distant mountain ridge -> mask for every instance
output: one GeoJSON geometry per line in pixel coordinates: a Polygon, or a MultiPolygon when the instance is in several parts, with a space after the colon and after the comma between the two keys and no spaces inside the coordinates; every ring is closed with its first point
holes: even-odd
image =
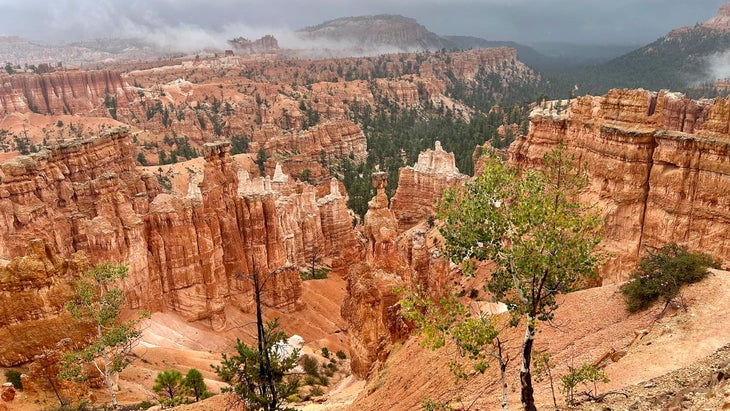
{"type": "Polygon", "coordinates": [[[307,27],[296,31],[302,38],[308,40],[321,40],[345,43],[360,47],[370,47],[375,49],[381,47],[391,47],[400,51],[433,50],[439,50],[443,48],[453,48],[454,46],[451,42],[432,32],[412,18],[405,17],[400,15],[381,14],[368,16],[344,17],[324,22],[318,25],[307,27]]]}
{"type": "Polygon", "coordinates": [[[624,88],[669,89],[682,90],[730,76],[730,3],[721,6],[717,15],[704,23],[673,30],[663,37],[645,46],[581,73],[576,80],[582,85],[583,91],[594,93],[602,93],[611,88],[618,87],[624,88]]]}

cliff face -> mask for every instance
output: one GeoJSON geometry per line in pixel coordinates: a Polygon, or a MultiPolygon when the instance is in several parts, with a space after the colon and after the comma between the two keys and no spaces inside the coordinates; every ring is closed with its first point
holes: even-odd
{"type": "Polygon", "coordinates": [[[11,113],[35,111],[41,113],[61,114],[90,113],[107,109],[103,106],[107,95],[116,96],[118,105],[127,105],[134,97],[134,93],[122,78],[119,72],[104,70],[102,71],[61,71],[43,74],[0,74],[0,116],[11,113]]]}
{"type": "Polygon", "coordinates": [[[717,15],[703,23],[702,26],[709,29],[719,31],[730,31],[730,4],[725,4],[720,7],[717,15]]]}
{"type": "Polygon", "coordinates": [[[666,92],[654,93],[641,90],[613,90],[603,97],[581,97],[572,102],[570,108],[560,113],[554,108],[536,109],[531,116],[531,127],[529,135],[518,140],[510,149],[512,160],[521,165],[538,166],[544,153],[563,141],[580,163],[586,165],[590,180],[583,199],[597,204],[606,219],[604,245],[614,255],[606,266],[604,280],[619,281],[626,278],[634,267],[645,247],[658,247],[673,241],[684,244],[695,250],[707,252],[729,263],[730,241],[725,234],[730,227],[730,204],[726,195],[730,187],[730,136],[727,131],[730,120],[730,101],[721,99],[692,101],[679,94],[666,92]]]}
{"type": "MultiPolygon", "coordinates": [[[[353,266],[348,273],[347,295],[342,305],[342,317],[348,321],[353,374],[365,378],[384,364],[395,342],[404,340],[410,332],[409,324],[400,316],[400,296],[395,289],[408,290],[417,286],[435,297],[442,295],[446,289],[451,268],[449,262],[440,255],[437,244],[442,242],[437,229],[427,224],[426,220],[434,206],[428,199],[436,199],[445,184],[456,184],[467,177],[459,175],[454,166],[453,154],[443,152],[437,142],[436,151],[429,150],[421,154],[416,167],[410,169],[415,177],[410,184],[404,186],[401,181],[396,195],[403,204],[400,214],[403,220],[397,216],[395,200],[389,209],[386,193],[387,173],[373,173],[373,184],[378,194],[369,202],[369,209],[365,216],[364,232],[367,242],[364,263],[353,266]],[[406,203],[417,196],[423,196],[425,210],[409,207],[406,203]]],[[[406,169],[401,169],[401,176],[406,169]]]]}
{"type": "Polygon", "coordinates": [[[440,198],[443,190],[461,183],[469,177],[460,173],[456,167],[453,153],[447,153],[441,148],[441,144],[437,140],[434,150],[427,150],[419,154],[418,162],[412,167],[405,167],[400,169],[398,188],[392,200],[391,209],[398,221],[398,232],[406,231],[431,216],[435,216],[435,201],[440,198]]]}
{"type": "Polygon", "coordinates": [[[295,310],[301,305],[301,284],[298,267],[306,263],[313,247],[335,267],[342,267],[358,256],[361,247],[352,228],[344,197],[337,190],[318,199],[314,188],[291,180],[279,170],[274,177],[251,179],[231,161],[227,143],[208,144],[204,147],[205,165],[201,176],[193,176],[192,180],[200,182],[185,198],[175,193],[162,193],[155,174],[141,172],[134,167],[131,137],[126,130],[116,130],[96,139],[73,142],[36,155],[18,157],[2,164],[2,183],[0,187],[0,254],[10,258],[21,255],[30,239],[40,238],[64,256],[83,249],[93,262],[106,260],[129,261],[130,273],[124,284],[128,303],[132,308],[167,309],[176,311],[189,320],[208,320],[214,329],[225,327],[224,307],[229,303],[245,310],[252,309],[252,291],[248,278],[255,270],[264,276],[275,275],[267,284],[266,305],[295,310]]]}
{"type": "Polygon", "coordinates": [[[78,341],[83,340],[93,330],[88,326],[73,319],[69,313],[64,309],[64,305],[73,294],[72,281],[87,267],[87,262],[82,254],[75,254],[67,260],[59,256],[41,240],[35,240],[30,243],[24,256],[15,258],[0,270],[0,337],[3,342],[0,346],[0,366],[7,367],[32,360],[39,347],[54,347],[56,343],[65,338],[71,338],[78,341]]]}

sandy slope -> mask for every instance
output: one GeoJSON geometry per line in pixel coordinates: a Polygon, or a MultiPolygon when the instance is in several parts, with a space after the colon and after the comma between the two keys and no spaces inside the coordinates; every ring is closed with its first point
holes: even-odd
{"type": "MultiPolygon", "coordinates": [[[[536,340],[536,349],[549,351],[558,365],[554,372],[555,376],[563,374],[569,364],[579,365],[585,362],[593,363],[608,352],[626,350],[626,355],[617,362],[609,365],[604,369],[611,381],[599,390],[619,390],[625,386],[636,384],[697,362],[730,342],[730,318],[726,314],[730,308],[730,272],[715,271],[703,282],[686,288],[684,295],[688,311],[672,310],[660,320],[654,321],[661,308],[656,307],[644,313],[629,315],[623,307],[623,301],[615,285],[581,291],[565,296],[554,320],[559,328],[542,325],[536,340]],[[639,330],[648,330],[647,334],[631,346],[639,330]]],[[[422,348],[414,338],[396,349],[384,368],[368,385],[350,410],[417,410],[426,398],[443,401],[461,397],[463,405],[484,410],[498,409],[500,391],[496,367],[491,367],[484,376],[475,375],[465,384],[455,385],[446,363],[454,351],[447,348],[434,352],[422,348]]],[[[519,390],[517,373],[520,363],[516,357],[523,330],[507,330],[503,335],[511,346],[510,385],[510,403],[512,408],[519,407],[519,390]]],[[[536,396],[540,409],[553,407],[548,383],[536,383],[536,396]]],[[[563,404],[562,395],[558,394],[559,404],[563,404]]]]}

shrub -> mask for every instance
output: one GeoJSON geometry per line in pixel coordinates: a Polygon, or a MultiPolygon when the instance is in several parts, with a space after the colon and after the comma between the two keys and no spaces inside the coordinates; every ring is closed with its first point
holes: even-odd
{"type": "Polygon", "coordinates": [[[588,386],[588,384],[592,383],[593,387],[592,395],[598,395],[597,384],[598,382],[607,383],[610,381],[603,371],[590,364],[583,363],[580,367],[576,368],[568,365],[568,373],[564,375],[560,378],[566,398],[566,402],[571,406],[575,404],[574,396],[576,387],[581,384],[588,386]]]}
{"type": "Polygon", "coordinates": [[[21,379],[21,372],[20,372],[16,370],[9,369],[5,371],[5,377],[7,381],[13,384],[14,388],[18,389],[19,390],[23,390],[23,387],[21,379]]]}
{"type": "Polygon", "coordinates": [[[323,347],[321,350],[321,354],[324,358],[328,358],[330,357],[330,353],[327,347],[323,347]]]}
{"type": "Polygon", "coordinates": [[[707,267],[720,268],[719,262],[706,254],[689,252],[686,248],[671,242],[655,252],[651,252],[641,260],[637,269],[631,276],[631,280],[620,288],[626,299],[627,307],[630,312],[636,312],[648,308],[651,304],[660,299],[664,300],[667,304],[677,296],[682,285],[697,282],[704,278],[708,273],[707,267]]]}
{"type": "Polygon", "coordinates": [[[338,350],[335,354],[338,359],[343,360],[347,358],[345,353],[341,350],[338,350]]]}
{"type": "Polygon", "coordinates": [[[318,384],[318,378],[314,376],[310,375],[307,375],[304,379],[304,385],[307,386],[313,386],[318,384]]]}
{"type": "Polygon", "coordinates": [[[303,359],[302,366],[307,375],[317,377],[319,376],[319,365],[316,359],[310,356],[305,355],[303,359]]]}

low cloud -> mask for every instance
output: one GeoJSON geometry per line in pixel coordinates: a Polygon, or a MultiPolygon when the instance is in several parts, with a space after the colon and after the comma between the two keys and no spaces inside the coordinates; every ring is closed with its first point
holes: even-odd
{"type": "Polygon", "coordinates": [[[720,79],[730,79],[730,49],[723,52],[713,54],[707,58],[707,62],[708,66],[707,71],[709,76],[708,80],[712,81],[720,79]]]}

